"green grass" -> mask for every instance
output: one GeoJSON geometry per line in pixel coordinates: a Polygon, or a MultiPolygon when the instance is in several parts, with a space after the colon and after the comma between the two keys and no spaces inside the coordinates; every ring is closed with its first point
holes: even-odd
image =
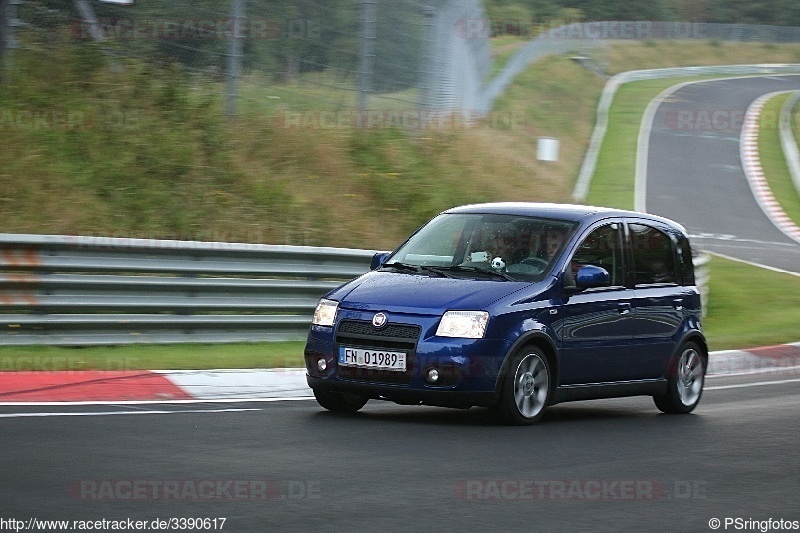
{"type": "Polygon", "coordinates": [[[0,371],[40,371],[63,370],[75,371],[92,369],[97,370],[137,370],[141,369],[160,370],[239,368],[293,368],[302,367],[304,342],[277,342],[273,343],[229,344],[134,345],[71,348],[73,347],[40,346],[0,347],[0,371]]]}
{"type": "Polygon", "coordinates": [[[609,110],[608,127],[601,148],[596,167],[587,198],[587,204],[629,209],[634,207],[634,189],[637,141],[643,113],[649,102],[663,90],[680,82],[672,80],[655,80],[626,84],[619,88],[609,110]]]}
{"type": "Polygon", "coordinates": [[[704,329],[711,350],[738,349],[800,341],[800,277],[771,271],[713,256],[710,266],[709,301],[704,329]]]}
{"type": "Polygon", "coordinates": [[[758,146],[761,165],[772,193],[784,211],[792,220],[796,224],[800,224],[800,196],[791,177],[780,141],[780,132],[778,126],[778,120],[783,105],[791,94],[782,94],[771,98],[762,109],[761,122],[758,138],[758,146]]]}
{"type": "Polygon", "coordinates": [[[798,144],[799,149],[800,147],[800,102],[798,102],[792,110],[792,118],[791,123],[794,136],[798,144]]]}

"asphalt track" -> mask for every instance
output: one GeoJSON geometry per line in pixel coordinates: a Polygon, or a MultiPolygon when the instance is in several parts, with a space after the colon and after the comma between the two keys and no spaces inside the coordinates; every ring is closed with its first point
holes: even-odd
{"type": "MultiPolygon", "coordinates": [[[[679,221],[687,228],[695,245],[706,250],[750,262],[800,274],[800,244],[780,231],[764,213],[753,195],[742,165],[740,139],[744,114],[751,103],[761,95],[777,91],[800,90],[800,76],[770,76],[727,79],[687,84],[668,94],[657,108],[650,129],[646,169],[646,211],[679,221]]],[[[765,123],[764,127],[777,127],[777,120],[765,123]]]]}
{"type": "Polygon", "coordinates": [[[520,428],[494,425],[484,409],[456,410],[370,402],[361,413],[346,417],[321,410],[313,400],[285,400],[267,404],[253,402],[82,406],[0,406],[2,469],[0,518],[23,520],[153,520],[185,517],[227,519],[223,531],[407,531],[430,530],[455,531],[709,531],[709,519],[800,520],[800,472],[796,452],[800,430],[800,377],[797,368],[757,375],[711,378],[697,412],[690,415],[661,415],[648,397],[563,404],[549,409],[541,425],[520,428]]]}

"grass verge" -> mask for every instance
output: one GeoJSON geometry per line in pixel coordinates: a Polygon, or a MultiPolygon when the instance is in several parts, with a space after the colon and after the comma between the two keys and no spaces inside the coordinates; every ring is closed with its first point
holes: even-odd
{"type": "Polygon", "coordinates": [[[157,345],[140,345],[77,347],[40,346],[0,347],[0,371],[109,370],[165,370],[243,368],[297,368],[303,366],[303,350],[305,342],[287,342],[213,345],[209,344],[157,345]]]}
{"type": "Polygon", "coordinates": [[[779,119],[781,110],[786,101],[791,95],[787,93],[771,98],[762,109],[758,139],[758,147],[761,165],[771,191],[783,210],[791,219],[794,223],[800,225],[800,195],[795,187],[790,174],[780,140],[779,119]]]}
{"type": "Polygon", "coordinates": [[[596,167],[587,198],[587,204],[627,209],[634,209],[634,190],[637,143],[642,117],[649,102],[665,89],[687,79],[669,79],[667,80],[653,80],[626,84],[619,88],[609,110],[608,127],[599,153],[596,167]]]}
{"type": "Polygon", "coordinates": [[[718,257],[712,257],[709,291],[708,315],[704,322],[704,328],[711,350],[738,349],[800,341],[798,329],[800,322],[800,277],[774,272],[718,257]],[[757,314],[753,312],[752,302],[765,302],[767,305],[760,305],[757,314]]]}

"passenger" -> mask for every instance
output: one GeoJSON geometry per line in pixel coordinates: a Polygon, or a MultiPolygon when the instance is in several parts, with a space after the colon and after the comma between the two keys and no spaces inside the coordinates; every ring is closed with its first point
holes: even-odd
{"type": "Polygon", "coordinates": [[[561,232],[555,231],[549,231],[546,236],[544,250],[544,258],[549,261],[555,256],[560,249],[563,243],[563,236],[561,232]]]}

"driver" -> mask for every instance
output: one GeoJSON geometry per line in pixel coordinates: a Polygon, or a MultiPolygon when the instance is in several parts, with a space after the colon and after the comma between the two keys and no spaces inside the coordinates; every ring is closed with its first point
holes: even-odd
{"type": "Polygon", "coordinates": [[[559,251],[563,243],[564,239],[562,232],[551,230],[543,234],[538,232],[531,232],[529,239],[529,244],[527,256],[520,260],[519,262],[531,265],[538,265],[540,268],[549,263],[556,255],[559,251]]]}
{"type": "Polygon", "coordinates": [[[513,233],[507,228],[499,229],[495,232],[490,250],[491,259],[500,257],[504,262],[509,262],[514,251],[515,241],[513,233]]]}
{"type": "Polygon", "coordinates": [[[563,236],[561,232],[555,231],[549,231],[546,236],[544,244],[544,258],[550,261],[557,253],[563,243],[563,236]]]}

